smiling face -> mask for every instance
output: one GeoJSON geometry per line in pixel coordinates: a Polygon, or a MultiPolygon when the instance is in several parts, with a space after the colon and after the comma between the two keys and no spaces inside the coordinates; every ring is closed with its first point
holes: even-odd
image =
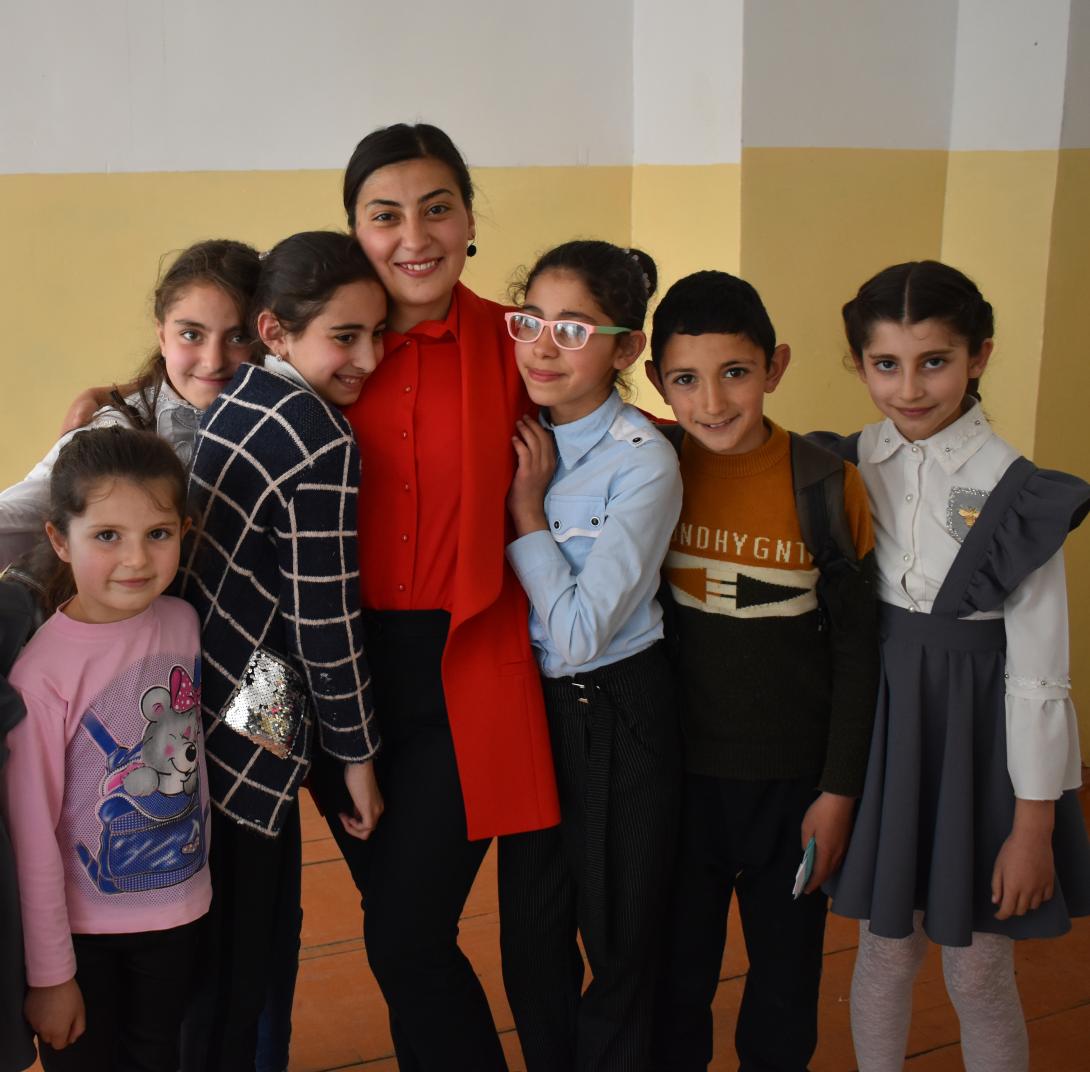
{"type": "Polygon", "coordinates": [[[244,317],[231,297],[213,283],[198,283],[185,288],[177,300],[167,308],[163,321],[157,323],[157,335],[169,382],[178,394],[197,409],[206,409],[220,394],[239,366],[251,356],[250,336],[245,326],[244,317]]]}
{"type": "MultiPolygon", "coordinates": [[[[612,390],[616,373],[628,367],[635,361],[645,344],[644,332],[635,331],[617,335],[592,334],[584,347],[578,350],[567,350],[557,346],[549,329],[545,328],[535,343],[515,342],[516,360],[530,398],[540,406],[548,408],[551,421],[555,424],[569,423],[589,414],[604,402],[612,390]]],[[[576,273],[551,269],[536,276],[527,293],[523,311],[545,320],[568,320],[593,325],[611,326],[612,322],[576,273]]]]}
{"type": "Polygon", "coordinates": [[[70,564],[78,594],[67,605],[64,613],[76,620],[91,623],[106,623],[124,620],[142,612],[169,586],[178,568],[181,538],[188,526],[176,512],[172,482],[162,477],[140,485],[122,478],[105,478],[87,490],[85,512],[70,519],[66,535],[49,522],[45,530],[59,557],[70,564]]]}
{"type": "Polygon", "coordinates": [[[273,313],[265,309],[257,318],[259,332],[274,354],[290,362],[320,397],[337,406],[348,406],[357,400],[367,377],[376,369],[383,356],[382,338],[386,319],[386,296],[381,286],[372,280],[360,280],[340,286],[315,316],[298,335],[284,332],[273,313]]]}
{"type": "Polygon", "coordinates": [[[448,166],[430,156],[381,167],[369,175],[360,188],[355,207],[355,234],[391,299],[390,327],[403,332],[423,321],[444,319],[449,308],[451,293],[464,267],[467,245],[475,235],[475,223],[472,212],[463,201],[455,176],[448,166]]]}
{"type": "Polygon", "coordinates": [[[746,336],[738,334],[708,333],[697,335],[675,333],[667,340],[658,370],[649,361],[646,365],[648,376],[672,409],[679,424],[705,448],[714,453],[728,455],[743,454],[759,448],[768,438],[769,432],[764,423],[764,398],[778,386],[790,360],[790,349],[782,343],[774,349],[771,361],[767,361],[764,350],[746,336]]]}
{"type": "Polygon", "coordinates": [[[903,436],[910,441],[927,439],[950,425],[961,415],[969,379],[979,377],[985,369],[993,347],[992,339],[985,340],[978,354],[970,356],[966,341],[940,320],[928,319],[911,325],[887,320],[876,323],[864,348],[861,362],[857,360],[857,370],[878,409],[895,424],[903,436]]]}

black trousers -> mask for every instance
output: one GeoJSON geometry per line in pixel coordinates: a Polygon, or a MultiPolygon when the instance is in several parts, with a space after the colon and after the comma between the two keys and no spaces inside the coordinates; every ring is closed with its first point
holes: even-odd
{"type": "Polygon", "coordinates": [[[201,967],[202,935],[206,920],[162,931],[98,935],[76,934],[72,935],[77,964],[76,978],[84,1000],[87,1027],[85,1033],[72,1045],[58,1051],[43,1043],[38,1046],[42,1068],[50,1072],[171,1072],[178,1067],[178,1033],[186,1001],[201,967]]]}
{"type": "Polygon", "coordinates": [[[808,781],[738,781],[690,774],[686,776],[680,853],[672,899],[656,1032],[656,1069],[665,1072],[704,1072],[713,1056],[712,1002],[719,981],[731,894],[737,892],[744,938],[750,964],[734,1037],[742,1072],[804,1072],[816,1046],[818,1001],[827,900],[820,890],[793,901],[791,891],[801,858],[800,825],[816,794],[808,781]]]}
{"type": "Polygon", "coordinates": [[[202,956],[202,984],[183,1024],[181,1072],[254,1072],[258,1022],[267,999],[278,948],[283,946],[282,932],[293,925],[299,913],[301,842],[298,802],[294,802],[277,837],[268,837],[229,819],[213,808],[210,861],[213,891],[206,946],[202,956]]]}
{"type": "Polygon", "coordinates": [[[660,937],[676,838],[680,785],[679,746],[672,674],[659,645],[599,671],[544,683],[562,815],[560,827],[501,838],[499,856],[501,943],[504,978],[528,1072],[647,1072],[651,1067],[651,1020],[660,937]],[[575,938],[579,930],[593,979],[582,994],[583,961],[575,938]]]}
{"type": "Polygon", "coordinates": [[[347,793],[327,764],[315,771],[315,790],[362,897],[365,945],[369,963],[388,1006],[396,1055],[401,1072],[506,1072],[507,1067],[488,1002],[475,971],[458,946],[459,918],[490,841],[468,841],[464,806],[440,675],[440,663],[450,618],[442,611],[366,612],[365,631],[376,709],[381,720],[382,742],[375,769],[384,798],[385,811],[373,836],[364,843],[345,834],[336,812],[348,809],[347,793]]]}

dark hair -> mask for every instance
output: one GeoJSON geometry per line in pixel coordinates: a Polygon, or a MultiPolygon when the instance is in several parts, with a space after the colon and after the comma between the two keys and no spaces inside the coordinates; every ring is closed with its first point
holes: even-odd
{"type": "MultiPolygon", "coordinates": [[[[89,491],[103,479],[123,479],[142,486],[160,478],[170,484],[170,505],[177,511],[179,518],[186,517],[187,480],[185,471],[171,445],[152,432],[110,426],[78,432],[62,447],[53,466],[50,481],[50,502],[47,519],[61,534],[67,535],[71,519],[85,513],[89,491]]],[[[32,573],[41,580],[47,613],[51,613],[76,592],[70,566],[58,558],[47,540],[43,545],[35,551],[32,573]]]]}
{"type": "Polygon", "coordinates": [[[651,342],[651,357],[655,368],[659,370],[666,345],[673,335],[731,334],[743,336],[764,352],[768,367],[776,347],[776,334],[766,309],[756,289],[746,281],[722,271],[704,270],[686,276],[671,286],[654,312],[651,342]]]}
{"type": "MultiPolygon", "coordinates": [[[[843,306],[842,312],[847,339],[853,358],[860,362],[876,323],[883,321],[912,325],[930,319],[941,321],[953,332],[965,340],[970,357],[977,355],[986,341],[994,336],[994,316],[992,308],[973,281],[956,269],[937,261],[926,260],[902,263],[885,269],[864,283],[855,297],[843,306]]],[[[972,378],[968,384],[968,392],[979,399],[979,378],[972,378]]]]}
{"type": "MultiPolygon", "coordinates": [[[[259,254],[251,246],[234,240],[215,239],[199,242],[182,251],[161,276],[154,293],[154,315],[157,323],[163,323],[169,310],[192,285],[211,284],[222,290],[236,304],[240,325],[246,325],[252,296],[257,284],[260,268],[259,254]]],[[[149,354],[135,375],[136,389],[140,396],[140,408],[127,404],[116,387],[112,394],[113,402],[135,428],[142,429],[153,428],[156,401],[167,376],[162,350],[158,347],[149,354]]]]}
{"type": "Polygon", "coordinates": [[[263,260],[260,278],[252,304],[253,326],[256,332],[256,316],[267,309],[276,317],[285,332],[297,335],[319,314],[338,288],[349,283],[366,280],[378,283],[378,278],[372,266],[354,238],[344,233],[329,231],[309,231],[293,235],[276,244],[263,260]]]}
{"type": "Polygon", "coordinates": [[[531,269],[513,283],[509,291],[513,300],[521,304],[536,278],[547,271],[563,271],[577,275],[603,311],[616,325],[641,331],[646,317],[647,304],[657,285],[657,268],[652,258],[642,250],[622,248],[604,241],[592,240],[576,240],[562,244],[542,255],[531,269]]]}
{"type": "Polygon", "coordinates": [[[424,123],[412,125],[401,123],[372,131],[358,143],[346,167],[343,188],[343,199],[350,229],[354,230],[356,225],[355,208],[360,189],[368,177],[380,168],[410,160],[432,158],[446,165],[453,174],[467,210],[472,208],[474,192],[470,172],[463,156],[448,135],[438,127],[424,123]]]}

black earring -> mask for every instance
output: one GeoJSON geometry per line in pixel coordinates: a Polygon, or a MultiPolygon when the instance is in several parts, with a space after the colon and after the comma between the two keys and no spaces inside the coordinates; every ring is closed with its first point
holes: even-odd
{"type": "Polygon", "coordinates": [[[477,247],[475,241],[471,240],[467,247],[466,253],[467,257],[474,257],[477,253],[477,247]]]}

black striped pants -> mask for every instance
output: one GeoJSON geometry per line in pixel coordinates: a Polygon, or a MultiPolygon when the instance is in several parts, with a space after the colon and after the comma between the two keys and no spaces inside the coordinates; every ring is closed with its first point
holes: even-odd
{"type": "Polygon", "coordinates": [[[528,1072],[645,1072],[650,1069],[650,1030],[661,930],[676,840],[680,793],[680,752],[673,677],[661,644],[612,665],[574,678],[543,679],[562,813],[560,827],[501,838],[499,849],[499,887],[503,973],[528,1072]],[[579,931],[593,980],[581,995],[584,967],[575,936],[579,931]]]}

